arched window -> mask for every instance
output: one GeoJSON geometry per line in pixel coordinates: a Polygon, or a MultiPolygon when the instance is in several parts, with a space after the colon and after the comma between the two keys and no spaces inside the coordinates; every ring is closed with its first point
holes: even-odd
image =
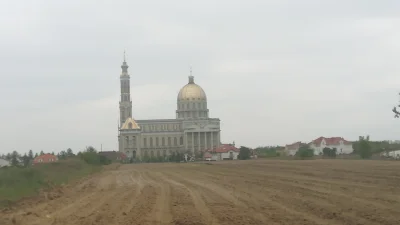
{"type": "Polygon", "coordinates": [[[143,139],[144,147],[147,147],[147,138],[145,138],[143,139]]]}
{"type": "Polygon", "coordinates": [[[195,109],[196,108],[195,105],[196,107],[195,103],[192,103],[192,109],[195,109]]]}
{"type": "Polygon", "coordinates": [[[183,145],[183,137],[180,137],[180,145],[183,145]]]}
{"type": "Polygon", "coordinates": [[[165,139],[166,138],[162,137],[162,146],[165,146],[165,139]]]}
{"type": "Polygon", "coordinates": [[[174,137],[174,146],[175,146],[179,145],[177,143],[177,137],[174,137]]]}
{"type": "Polygon", "coordinates": [[[199,101],[198,103],[198,107],[200,110],[201,106],[201,103],[199,101]]]}
{"type": "Polygon", "coordinates": [[[153,147],[153,139],[154,138],[150,137],[150,147],[153,147]]]}
{"type": "Polygon", "coordinates": [[[171,146],[171,137],[168,137],[168,146],[171,146]]]}
{"type": "Polygon", "coordinates": [[[159,146],[159,139],[160,138],[156,137],[156,146],[159,146]]]}

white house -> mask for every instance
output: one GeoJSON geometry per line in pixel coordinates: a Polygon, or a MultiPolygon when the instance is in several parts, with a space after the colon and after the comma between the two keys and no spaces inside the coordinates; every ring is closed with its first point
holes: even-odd
{"type": "Polygon", "coordinates": [[[222,160],[231,160],[229,159],[236,160],[238,157],[240,150],[231,144],[224,144],[219,147],[214,149],[207,150],[205,154],[204,153],[204,158],[207,160],[217,161],[222,160]]]}
{"type": "Polygon", "coordinates": [[[302,143],[299,141],[300,142],[296,142],[292,144],[286,145],[284,151],[285,155],[290,156],[294,156],[301,146],[305,145],[306,144],[302,143]]]}
{"type": "Polygon", "coordinates": [[[348,141],[341,137],[332,137],[330,138],[320,137],[316,139],[309,143],[310,149],[311,147],[314,151],[314,155],[319,155],[323,153],[323,149],[326,148],[336,148],[337,150],[337,154],[351,154],[353,151],[352,142],[348,141]]]}
{"type": "Polygon", "coordinates": [[[11,163],[4,159],[1,159],[0,157],[0,168],[3,167],[7,166],[11,166],[11,163]]]}

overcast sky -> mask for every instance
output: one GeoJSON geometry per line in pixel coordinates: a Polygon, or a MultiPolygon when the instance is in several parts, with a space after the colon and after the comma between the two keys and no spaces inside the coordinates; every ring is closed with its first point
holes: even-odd
{"type": "Polygon", "coordinates": [[[69,148],[78,151],[89,145],[106,150],[115,150],[117,146],[117,130],[120,66],[126,49],[131,81],[131,93],[133,100],[133,114],[135,119],[156,119],[175,118],[176,98],[180,88],[186,84],[191,63],[196,81],[207,93],[210,116],[221,118],[222,142],[255,147],[262,145],[283,145],[298,141],[308,142],[320,136],[341,136],[350,141],[368,133],[373,140],[400,139],[400,121],[393,118],[392,107],[398,102],[400,81],[400,1],[396,0],[300,0],[203,0],[199,1],[177,0],[118,1],[80,0],[38,0],[34,1],[0,1],[0,103],[0,153],[16,150],[20,152],[35,151],[56,152],[69,148]]]}

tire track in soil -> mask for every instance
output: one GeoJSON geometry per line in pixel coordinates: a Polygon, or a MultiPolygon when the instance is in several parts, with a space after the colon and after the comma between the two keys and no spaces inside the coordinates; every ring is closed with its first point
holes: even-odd
{"type": "MultiPolygon", "coordinates": [[[[190,192],[189,190],[195,190],[192,192],[196,193],[194,197],[200,204],[198,202],[198,207],[206,208],[208,210],[203,213],[209,218],[206,224],[214,223],[217,224],[262,224],[266,219],[264,215],[259,213],[255,213],[248,210],[249,206],[243,203],[245,202],[239,202],[237,198],[230,194],[222,193],[219,187],[215,189],[210,189],[210,187],[206,187],[203,185],[198,185],[197,181],[191,179],[187,179],[188,176],[178,176],[172,173],[168,173],[168,175],[171,179],[169,180],[178,180],[180,184],[181,184],[190,192]],[[217,200],[216,204],[212,203],[217,200]]],[[[211,185],[211,187],[215,188],[217,186],[211,185]]]]}
{"type": "MultiPolygon", "coordinates": [[[[50,217],[44,216],[44,215],[36,220],[31,221],[27,221],[27,223],[25,224],[32,225],[57,224],[79,224],[81,223],[72,222],[78,218],[81,220],[88,216],[92,216],[94,211],[102,207],[102,205],[113,198],[115,192],[109,191],[104,195],[102,196],[97,193],[93,195],[89,198],[84,201],[78,202],[72,202],[71,204],[49,213],[48,216],[50,217]]],[[[62,204],[62,201],[57,203],[62,204]]]]}
{"type": "Polygon", "coordinates": [[[203,201],[201,193],[193,188],[177,181],[173,178],[164,174],[160,176],[160,179],[164,180],[164,181],[169,183],[178,187],[186,189],[189,193],[193,201],[194,205],[196,209],[204,219],[207,225],[219,225],[218,221],[215,219],[206,203],[203,201]]]}
{"type": "MultiPolygon", "coordinates": [[[[148,218],[150,214],[155,206],[157,197],[156,186],[145,181],[146,179],[139,173],[136,182],[138,188],[136,190],[132,190],[133,197],[129,199],[124,200],[129,202],[124,205],[125,210],[123,211],[121,216],[117,217],[115,220],[115,224],[120,224],[124,225],[129,224],[135,225],[134,224],[140,225],[149,224],[148,218]]],[[[135,178],[132,179],[135,180],[135,178]]]]}
{"type": "Polygon", "coordinates": [[[171,188],[168,182],[159,182],[164,178],[157,172],[147,172],[148,177],[153,181],[151,182],[157,182],[156,194],[157,196],[155,207],[153,209],[148,219],[151,223],[148,224],[166,225],[169,224],[173,224],[172,221],[171,207],[172,203],[171,194],[171,188]]]}
{"type": "Polygon", "coordinates": [[[208,225],[206,219],[202,217],[200,213],[197,210],[192,197],[187,189],[188,188],[178,186],[174,185],[176,186],[171,186],[171,193],[172,206],[171,210],[172,214],[172,224],[177,225],[208,225]]]}

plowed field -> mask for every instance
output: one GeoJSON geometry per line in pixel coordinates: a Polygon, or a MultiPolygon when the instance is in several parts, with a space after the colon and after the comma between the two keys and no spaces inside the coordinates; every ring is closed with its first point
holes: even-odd
{"type": "Polygon", "coordinates": [[[253,161],[236,161],[213,163],[186,163],[125,165],[113,170],[107,170],[77,183],[47,194],[47,198],[26,200],[13,209],[0,212],[0,224],[43,225],[87,225],[94,224],[98,225],[163,224],[188,225],[285,224],[323,224],[336,225],[351,224],[374,225],[393,225],[400,224],[400,162],[340,160],[281,161],[275,160],[255,160],[253,161]]]}

